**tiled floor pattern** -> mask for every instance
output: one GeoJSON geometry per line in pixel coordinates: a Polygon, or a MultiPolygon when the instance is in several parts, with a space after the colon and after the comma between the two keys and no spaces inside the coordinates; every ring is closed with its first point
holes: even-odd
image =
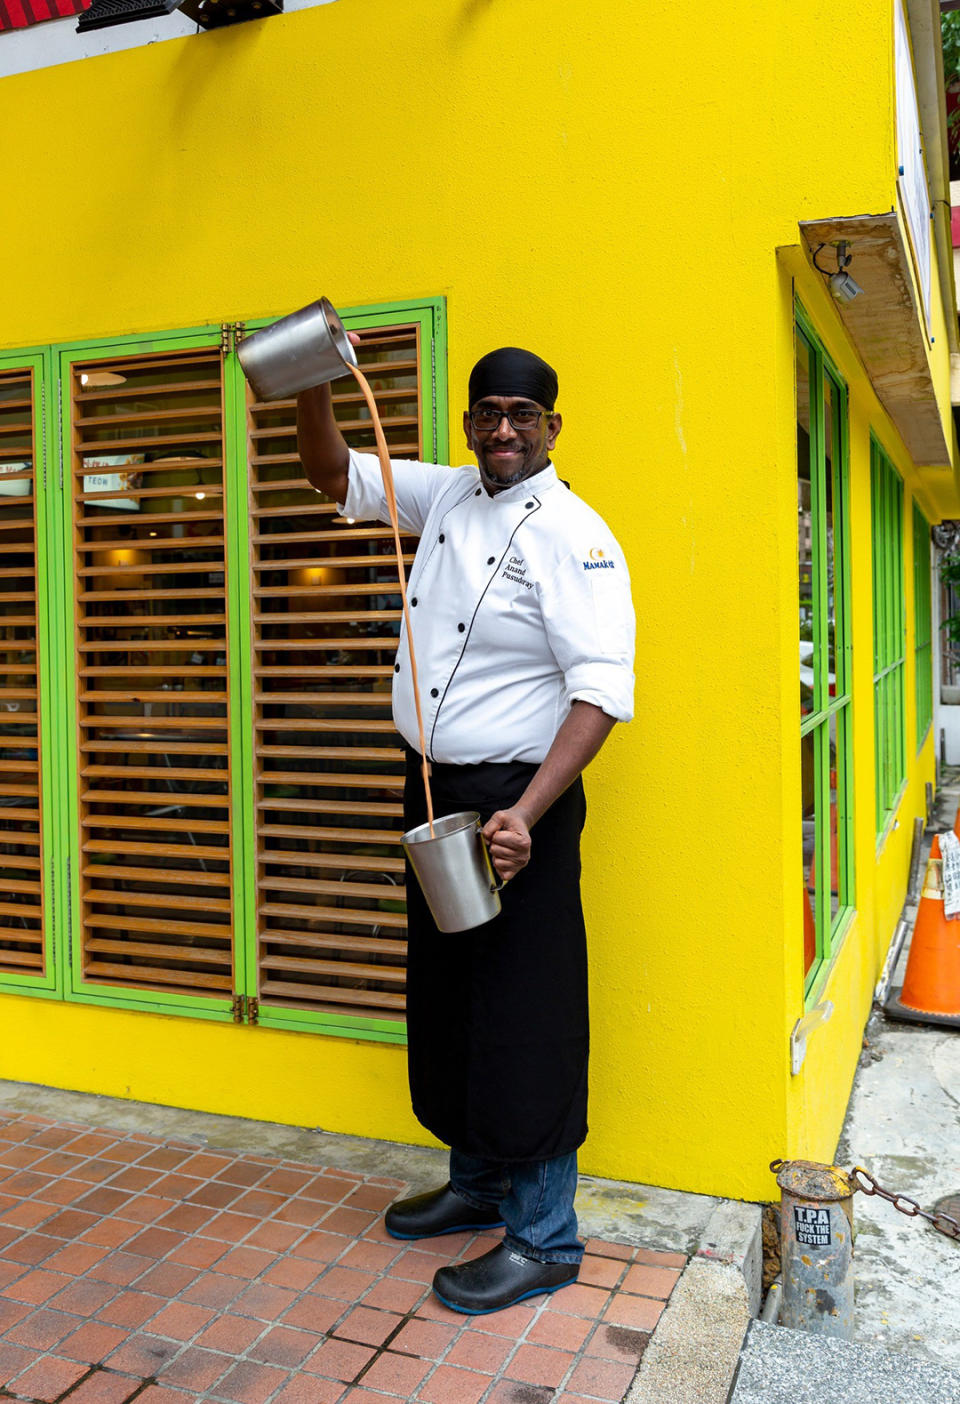
{"type": "Polygon", "coordinates": [[[39,1404],[196,1404],[197,1399],[237,1404],[329,1404],[413,1400],[429,1404],[556,1404],[621,1400],[685,1261],[682,1256],[591,1240],[578,1284],[488,1316],[468,1317],[449,1311],[432,1296],[429,1284],[438,1265],[485,1251],[496,1238],[467,1233],[405,1245],[385,1234],[380,1213],[406,1186],[398,1181],[254,1155],[209,1152],[193,1144],[26,1116],[0,1116],[0,1397],[39,1404]]]}

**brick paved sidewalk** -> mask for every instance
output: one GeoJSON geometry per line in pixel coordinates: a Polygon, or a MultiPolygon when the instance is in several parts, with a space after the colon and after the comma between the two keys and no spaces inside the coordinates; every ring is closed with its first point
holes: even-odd
{"type": "Polygon", "coordinates": [[[111,1132],[34,1115],[0,1115],[0,1398],[43,1404],[196,1404],[197,1399],[237,1404],[331,1404],[404,1399],[433,1404],[541,1404],[621,1400],[686,1258],[591,1239],[578,1284],[489,1316],[467,1317],[444,1308],[429,1291],[433,1272],[445,1262],[478,1255],[497,1240],[486,1234],[459,1234],[405,1245],[387,1236],[381,1210],[408,1187],[401,1181],[257,1155],[207,1152],[190,1143],[136,1133],[111,1132]]]}

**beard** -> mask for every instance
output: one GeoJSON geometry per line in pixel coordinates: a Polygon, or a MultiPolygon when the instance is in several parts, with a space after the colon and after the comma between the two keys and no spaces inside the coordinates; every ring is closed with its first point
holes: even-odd
{"type": "Polygon", "coordinates": [[[476,452],[481,479],[485,487],[492,493],[505,490],[534,475],[546,467],[549,460],[545,453],[541,460],[534,451],[521,448],[518,452],[519,457],[514,467],[507,470],[494,471],[488,459],[488,451],[476,452]]]}

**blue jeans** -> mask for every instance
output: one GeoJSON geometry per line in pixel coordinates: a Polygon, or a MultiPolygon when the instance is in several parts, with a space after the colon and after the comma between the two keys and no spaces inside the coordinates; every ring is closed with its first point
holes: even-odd
{"type": "Polygon", "coordinates": [[[577,1235],[577,1219],[574,1209],[574,1199],[577,1183],[577,1152],[544,1161],[505,1163],[475,1158],[453,1149],[450,1153],[450,1180],[452,1188],[469,1203],[479,1208],[498,1207],[506,1226],[504,1241],[507,1246],[525,1256],[541,1262],[579,1264],[585,1250],[577,1235]]]}

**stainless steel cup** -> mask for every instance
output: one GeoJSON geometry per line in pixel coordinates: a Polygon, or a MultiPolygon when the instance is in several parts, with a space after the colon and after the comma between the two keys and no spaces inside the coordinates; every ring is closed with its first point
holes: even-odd
{"type": "Polygon", "coordinates": [[[488,922],[501,911],[499,892],[503,885],[494,872],[480,824],[478,812],[460,812],[434,820],[432,836],[429,824],[419,826],[402,835],[402,843],[438,928],[445,932],[464,931],[488,922]]]}
{"type": "Polygon", "coordinates": [[[336,311],[327,298],[321,299],[254,333],[240,342],[237,354],[243,370],[259,401],[271,401],[290,398],[303,390],[331,381],[349,373],[349,365],[358,365],[355,351],[336,311]]]}

